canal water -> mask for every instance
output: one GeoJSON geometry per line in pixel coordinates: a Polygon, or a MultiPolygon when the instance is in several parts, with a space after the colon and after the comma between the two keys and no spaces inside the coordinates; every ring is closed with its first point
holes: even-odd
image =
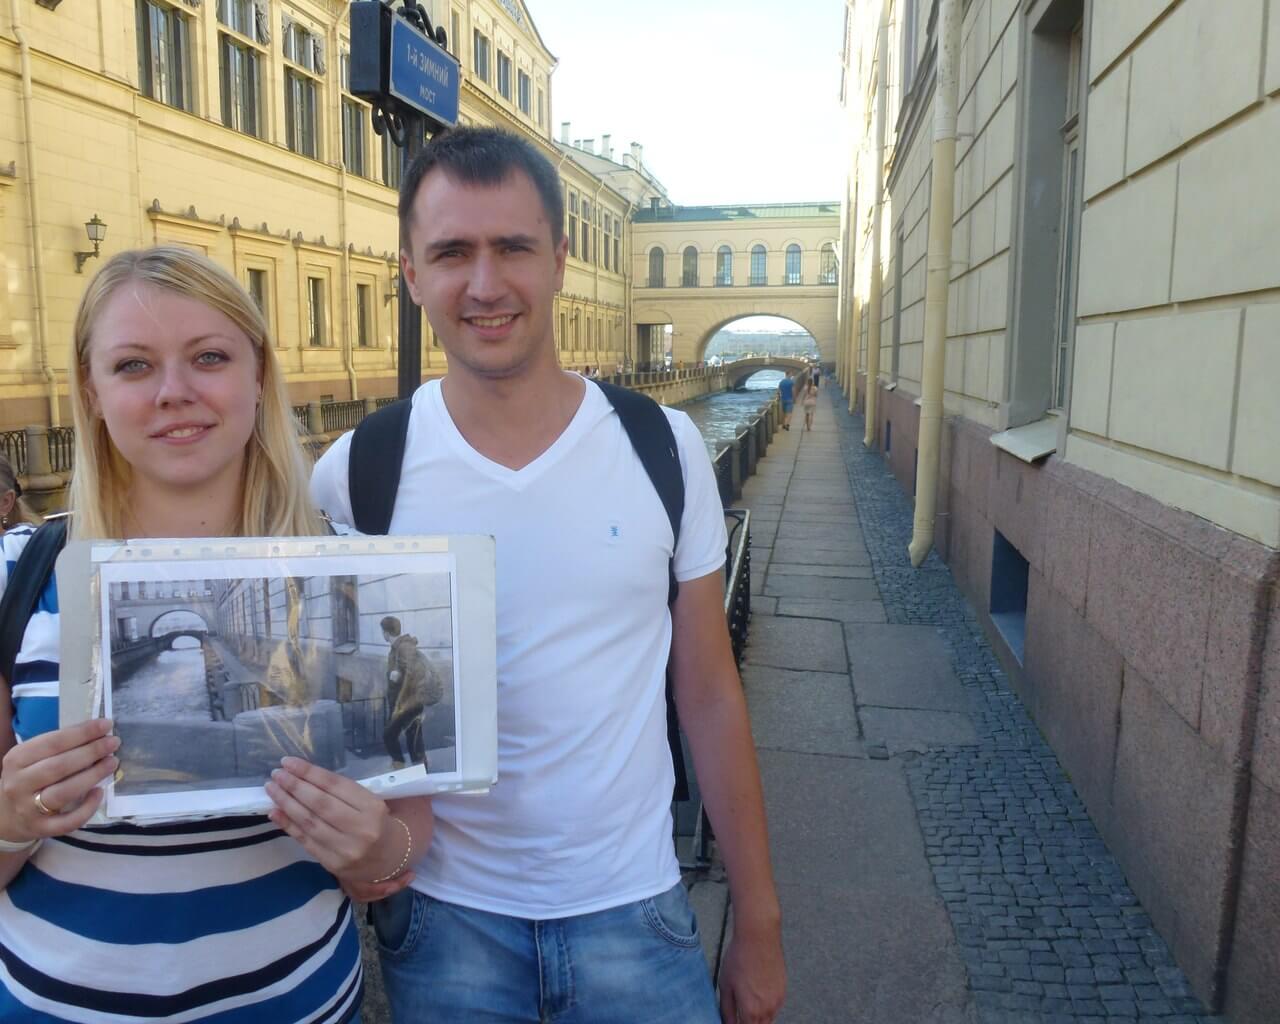
{"type": "Polygon", "coordinates": [[[760,371],[748,380],[745,391],[719,393],[683,404],[678,407],[689,415],[701,433],[712,457],[735,438],[750,421],[776,396],[778,383],[784,375],[779,371],[760,371]]]}
{"type": "Polygon", "coordinates": [[[199,641],[188,636],[175,640],[175,649],[161,652],[158,656],[142,665],[126,679],[113,681],[112,715],[119,717],[139,716],[160,717],[171,720],[210,720],[209,702],[205,680],[205,664],[199,641]]]}

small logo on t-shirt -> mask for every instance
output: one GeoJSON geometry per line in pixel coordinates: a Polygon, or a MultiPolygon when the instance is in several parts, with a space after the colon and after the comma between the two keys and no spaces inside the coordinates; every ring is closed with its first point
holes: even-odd
{"type": "Polygon", "coordinates": [[[615,520],[608,523],[607,532],[607,539],[609,543],[618,543],[621,539],[621,523],[615,520]]]}

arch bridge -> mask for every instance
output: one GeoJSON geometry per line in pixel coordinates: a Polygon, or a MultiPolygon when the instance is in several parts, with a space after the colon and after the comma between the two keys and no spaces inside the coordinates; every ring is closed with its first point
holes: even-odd
{"type": "Polygon", "coordinates": [[[774,316],[792,320],[812,335],[824,362],[834,361],[839,273],[836,242],[840,232],[838,203],[772,204],[743,207],[675,207],[639,211],[633,223],[633,270],[632,316],[643,350],[654,329],[671,324],[674,361],[688,365],[702,361],[711,338],[725,325],[748,316],[774,316]]]}
{"type": "Polygon", "coordinates": [[[774,356],[764,356],[740,359],[725,363],[723,369],[730,389],[740,387],[753,375],[762,370],[776,370],[793,374],[809,369],[810,364],[804,360],[774,356]]]}

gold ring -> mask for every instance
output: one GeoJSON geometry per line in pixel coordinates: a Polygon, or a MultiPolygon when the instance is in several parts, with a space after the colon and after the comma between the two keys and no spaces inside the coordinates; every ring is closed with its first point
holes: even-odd
{"type": "Polygon", "coordinates": [[[45,816],[53,816],[59,813],[47,807],[42,798],[42,791],[34,793],[34,801],[40,813],[45,816]]]}

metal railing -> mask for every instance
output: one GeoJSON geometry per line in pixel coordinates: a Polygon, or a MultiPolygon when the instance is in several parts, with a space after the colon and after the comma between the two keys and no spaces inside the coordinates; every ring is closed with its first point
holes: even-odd
{"type": "Polygon", "coordinates": [[[292,405],[292,413],[295,419],[305,433],[309,429],[308,416],[308,404],[292,405]]]}
{"type": "Polygon", "coordinates": [[[15,473],[21,475],[27,472],[27,454],[26,431],[21,429],[0,432],[0,449],[8,459],[15,473]]]}
{"type": "MultiPolygon", "coordinates": [[[[739,665],[746,644],[749,625],[751,577],[750,540],[750,512],[742,509],[726,509],[724,513],[728,530],[724,608],[735,660],[739,665]]],[[[711,862],[711,843],[714,838],[714,831],[706,814],[687,742],[682,732],[681,736],[689,786],[689,800],[672,804],[673,830],[678,852],[682,853],[681,866],[685,871],[707,868],[711,862]]]]}
{"type": "Polygon", "coordinates": [[[321,408],[321,417],[323,428],[326,433],[332,433],[354,429],[364,417],[366,408],[363,400],[322,403],[321,408]]]}
{"type": "Polygon", "coordinates": [[[73,469],[74,453],[74,427],[49,427],[48,432],[48,439],[50,466],[52,472],[56,473],[69,472],[73,469]]]}
{"type": "Polygon", "coordinates": [[[389,396],[385,397],[380,397],[375,399],[375,407],[379,409],[391,404],[398,400],[398,396],[389,396]]]}

